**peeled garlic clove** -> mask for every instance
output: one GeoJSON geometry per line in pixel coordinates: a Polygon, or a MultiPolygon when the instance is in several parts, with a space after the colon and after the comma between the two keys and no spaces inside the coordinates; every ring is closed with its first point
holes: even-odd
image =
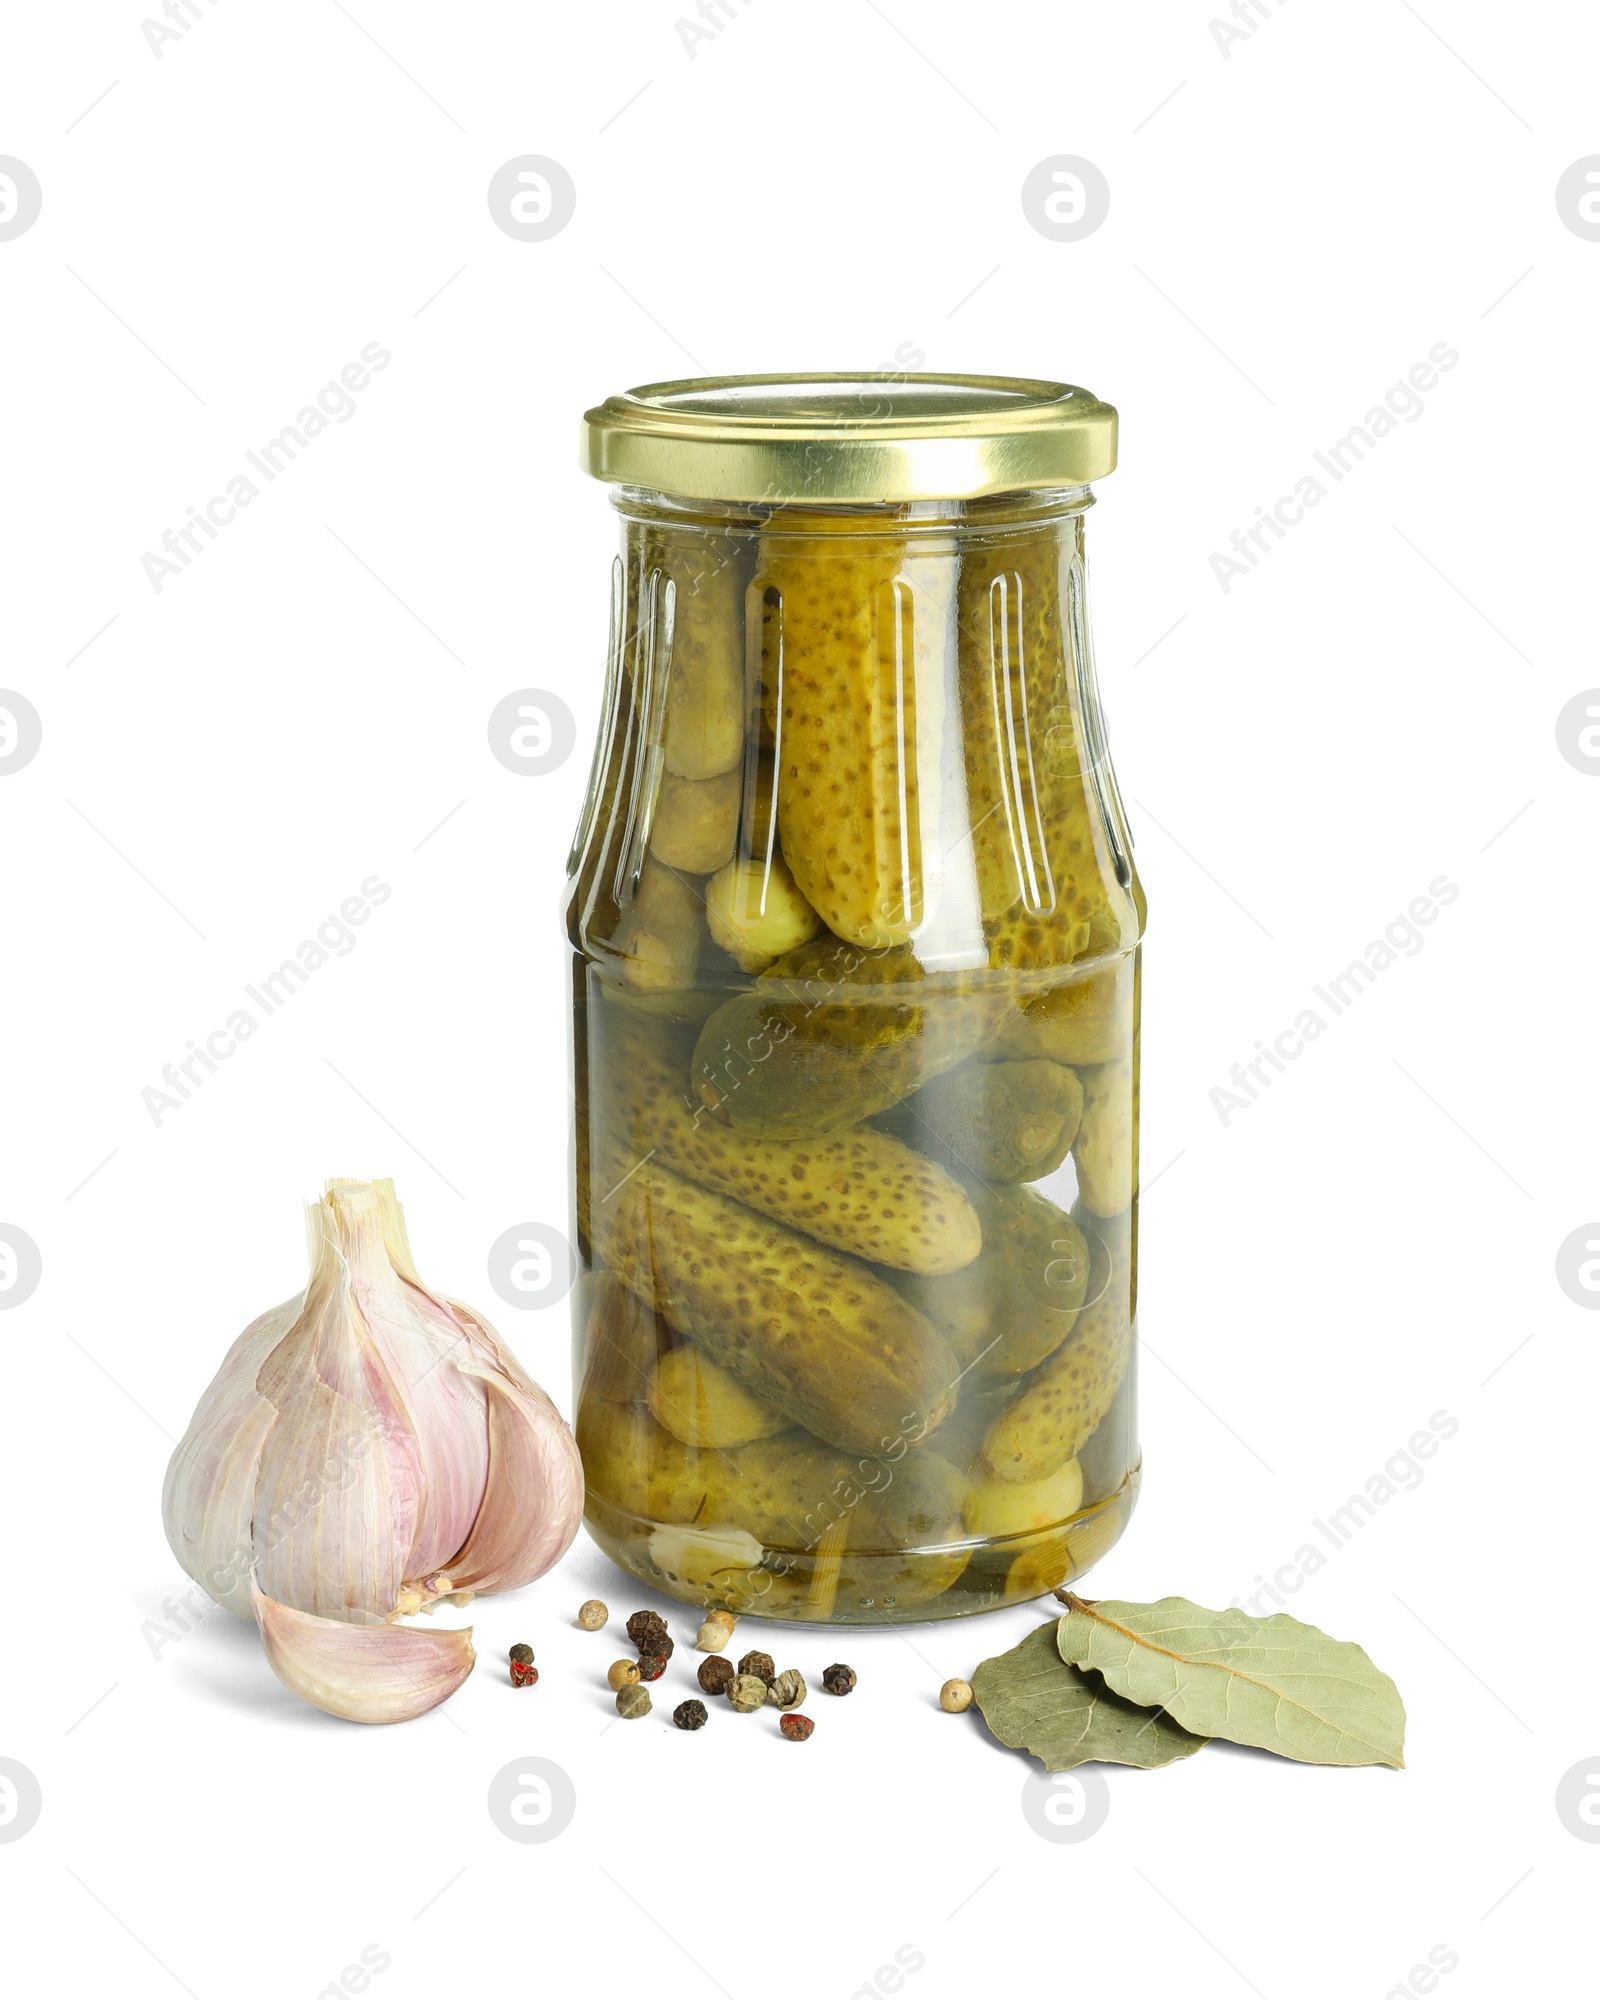
{"type": "Polygon", "coordinates": [[[765,1553],[762,1543],[746,1530],[734,1528],[702,1529],[665,1525],[654,1530],[647,1543],[650,1560],[671,1580],[690,1588],[709,1592],[744,1585],[748,1590],[748,1579],[761,1565],[765,1553]]]}
{"type": "Polygon", "coordinates": [[[314,1616],[270,1599],[252,1582],[252,1601],[265,1652],[276,1676],[298,1697],[343,1720],[383,1725],[415,1718],[449,1698],[471,1673],[475,1660],[470,1628],[456,1631],[423,1630],[399,1625],[365,1626],[314,1616]]]}
{"type": "Polygon", "coordinates": [[[488,1403],[489,1465],[483,1501],[467,1541],[449,1567],[451,1590],[486,1594],[520,1587],[544,1574],[570,1546],[581,1520],[582,1468],[573,1434],[546,1395],[530,1382],[525,1387],[501,1374],[480,1372],[488,1403]]]}

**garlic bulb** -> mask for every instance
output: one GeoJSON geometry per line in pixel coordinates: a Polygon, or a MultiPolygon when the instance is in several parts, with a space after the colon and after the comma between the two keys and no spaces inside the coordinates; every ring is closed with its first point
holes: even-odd
{"type": "Polygon", "coordinates": [[[583,1483],[576,1445],[565,1421],[476,1313],[429,1290],[416,1272],[392,1183],[335,1180],[307,1211],[311,1277],[306,1291],[255,1321],[234,1343],[171,1460],[164,1490],[167,1539],[185,1571],[223,1607],[258,1624],[274,1671],[298,1694],[335,1714],[366,1721],[403,1720],[443,1701],[472,1669],[470,1632],[428,1632],[397,1625],[401,1615],[520,1586],[543,1574],[570,1546],[582,1517],[583,1483]]]}

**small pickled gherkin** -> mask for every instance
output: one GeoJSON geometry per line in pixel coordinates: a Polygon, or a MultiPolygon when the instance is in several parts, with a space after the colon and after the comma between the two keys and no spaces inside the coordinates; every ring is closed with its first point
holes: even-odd
{"type": "Polygon", "coordinates": [[[733,771],[741,759],[744,737],[745,672],[744,661],[745,595],[749,574],[749,549],[742,537],[703,531],[646,537],[642,556],[647,566],[658,567],[672,586],[672,638],[662,751],[667,772],[684,780],[705,781],[733,771]]]}
{"type": "Polygon", "coordinates": [[[583,1323],[584,1368],[579,1385],[580,1398],[596,1402],[625,1403],[647,1397],[659,1358],[671,1348],[674,1338],[670,1328],[649,1304],[607,1272],[600,1272],[578,1289],[583,1323]]]}
{"type": "Polygon", "coordinates": [[[972,1261],[981,1247],[980,1225],[965,1191],[942,1166],[888,1134],[863,1126],[817,1140],[768,1140],[720,1124],[685,1088],[692,1044],[670,1027],[636,1017],[622,1019],[603,1037],[601,1102],[608,1134],[634,1159],[654,1158],[707,1188],[720,1192],[835,1249],[893,1268],[931,1272],[956,1271],[972,1261]]]}
{"type": "Polygon", "coordinates": [[[738,1128],[768,1136],[816,1136],[838,1131],[890,1106],[979,1050],[995,1033],[1010,1006],[1008,997],[963,974],[926,973],[909,946],[867,952],[828,936],[785,955],[707,1019],[694,1054],[694,1083],[706,1107],[738,1128]]]}
{"type": "Polygon", "coordinates": [[[647,1401],[658,1423],[682,1443],[695,1447],[741,1445],[790,1427],[788,1416],[750,1394],[733,1375],[687,1343],[661,1356],[649,1381],[647,1401]]]}
{"type": "Polygon", "coordinates": [[[1052,984],[1028,998],[1002,1025],[993,1042],[996,1055],[1017,1059],[1042,1058],[1066,1065],[1099,1064],[1115,1060],[1131,1046],[1130,1037],[1135,1011],[1134,974],[1130,958],[1120,958],[1079,976],[1052,984]]]}
{"type": "Polygon", "coordinates": [[[1092,950],[1114,950],[1137,925],[1133,899],[1119,876],[1120,805],[1098,787],[1092,743],[1099,718],[1076,687],[1071,643],[1074,596],[1082,591],[1081,521],[1066,530],[1028,518],[1028,510],[1001,499],[974,509],[990,532],[975,538],[963,554],[958,612],[966,773],[978,875],[993,964],[1033,969],[1066,965],[1092,950]]]}
{"type": "Polygon", "coordinates": [[[904,1605],[930,1602],[957,1580],[968,1556],[962,1517],[963,1479],[948,1462],[901,1439],[884,1453],[852,1455],[830,1448],[798,1428],[735,1448],[691,1451],[660,1429],[646,1409],[580,1404],[577,1433],[584,1460],[593,1520],[618,1560],[643,1556],[659,1523],[689,1526],[709,1544],[701,1559],[734,1549],[733,1534],[750,1535],[762,1549],[762,1561],[725,1570],[716,1597],[738,1608],[821,1609],[821,1593],[890,1598],[904,1605]]]}
{"type": "Polygon", "coordinates": [[[771,723],[778,787],[778,826],[785,858],[801,890],[835,937],[872,948],[905,943],[928,914],[941,880],[939,825],[944,698],[955,565],[948,556],[928,555],[893,532],[839,533],[812,513],[777,511],[770,520],[760,548],[758,584],[763,593],[761,685],[771,723]]]}
{"type": "Polygon", "coordinates": [[[804,898],[780,853],[766,863],[756,859],[736,859],[719,868],[706,890],[707,921],[714,942],[746,973],[762,972],[782,956],[810,942],[823,928],[821,920],[804,898]]]}
{"type": "Polygon", "coordinates": [[[1083,1069],[1084,1097],[1083,1115],[1073,1149],[1081,1199],[1098,1217],[1120,1216],[1131,1204],[1137,1184],[1137,1076],[1130,1059],[1083,1069]]]}
{"type": "Polygon", "coordinates": [[[1107,1223],[1083,1211],[1091,1254],[1088,1300],[1079,1310],[1071,1336],[1023,1381],[1014,1399],[993,1421],[983,1443],[983,1458],[996,1477],[1011,1482],[1034,1482],[1051,1477],[1079,1453],[1109,1411],[1129,1365],[1133,1317],[1132,1224],[1127,1215],[1107,1223]]]}
{"type": "Polygon", "coordinates": [[[678,991],[692,984],[706,934],[702,900],[692,885],[675,870],[652,858],[646,862],[637,886],[611,942],[621,955],[620,974],[625,985],[647,992],[678,991]]]}
{"type": "Polygon", "coordinates": [[[878,1126],[928,1153],[956,1173],[966,1173],[983,1182],[1030,1182],[1044,1178],[1063,1163],[1077,1135],[1084,1107],[1084,1088],[1071,1068],[1042,1059],[1007,1061],[973,1059],[916,1092],[879,1118],[878,1126]]]}
{"type": "Polygon", "coordinates": [[[631,1174],[611,1201],[600,1249],[614,1274],[749,1390],[837,1448],[866,1451],[882,1449],[908,1419],[932,1432],[953,1405],[958,1365],[934,1326],[868,1267],[652,1163],[631,1174]]]}
{"type": "Polygon", "coordinates": [[[650,852],[668,867],[693,875],[709,875],[723,867],[733,856],[736,841],[740,798],[740,773],[733,771],[705,780],[686,779],[667,773],[662,778],[651,829],[650,852]]]}
{"type": "Polygon", "coordinates": [[[899,1290],[945,1334],[963,1367],[980,1378],[1017,1377],[1035,1368],[1071,1336],[1092,1280],[1092,1249],[1077,1221],[1031,1187],[984,1187],[970,1183],[967,1191],[983,1230],[984,1247],[978,1258],[956,1274],[933,1277],[907,1275],[896,1279],[899,1290]]]}

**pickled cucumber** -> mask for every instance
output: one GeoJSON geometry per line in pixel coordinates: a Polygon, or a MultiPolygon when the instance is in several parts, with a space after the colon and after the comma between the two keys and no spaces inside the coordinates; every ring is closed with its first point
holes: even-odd
{"type": "Polygon", "coordinates": [[[635,1158],[653,1156],[694,1181],[809,1235],[819,1243],[897,1269],[935,1273],[957,1271],[977,1257],[982,1240],[978,1219],[963,1189],[939,1165],[888,1134],[866,1127],[811,1141],[767,1140],[718,1123],[684,1092],[691,1045],[634,1020],[613,1028],[605,1038],[605,1115],[609,1132],[635,1158]]]}
{"type": "Polygon", "coordinates": [[[998,1477],[1015,1482],[1032,1482],[1050,1477],[1076,1456],[1111,1407],[1130,1361],[1132,1324],[1132,1216],[1105,1223],[1082,1210],[1077,1216],[1089,1237],[1091,1260],[1088,1302],[1081,1309],[1069,1338],[1023,1383],[1016,1398],[994,1422],[984,1441],[983,1459],[998,1477]]]}
{"type": "Polygon", "coordinates": [[[729,861],[735,849],[741,793],[740,772],[736,769],[707,780],[694,780],[663,774],[650,835],[650,852],[667,866],[695,875],[709,875],[729,861]]]}
{"type": "Polygon", "coordinates": [[[1006,1538],[1061,1527],[1080,1506],[1083,1492],[1083,1474],[1075,1458],[1048,1477],[1025,1483],[999,1479],[992,1475],[971,1482],[964,1503],[964,1519],[970,1533],[987,1538],[1006,1538]]]}
{"type": "Polygon", "coordinates": [[[648,1394],[659,1357],[665,1354],[674,1339],[670,1329],[649,1304],[609,1275],[601,1272],[585,1283],[592,1298],[584,1322],[581,1398],[609,1402],[639,1400],[648,1394]]]}
{"type": "Polygon", "coordinates": [[[956,1171],[989,1182],[1033,1182],[1053,1172],[1065,1158],[1077,1134],[1084,1103],[1084,1089],[1073,1070],[1046,1060],[994,1061],[975,1058],[929,1084],[877,1119],[877,1125],[956,1171]]]}
{"type": "Polygon", "coordinates": [[[1077,1222],[1037,1191],[1025,1186],[988,1188],[969,1183],[967,1192],[981,1223],[985,1249],[962,1271],[944,1277],[896,1277],[897,1289],[946,1335],[962,1369],[979,1379],[1021,1375],[1034,1368],[1070,1337],[1091,1282],[1092,1250],[1077,1222]]]}
{"type": "Polygon", "coordinates": [[[1082,589],[1077,523],[1043,522],[1017,522],[1015,503],[1002,499],[982,512],[990,532],[973,537],[962,550],[958,604],[961,703],[969,813],[992,964],[1025,969],[1059,966],[1132,938],[1138,924],[1131,895],[1120,884],[1091,767],[1090,725],[1074,673],[1066,621],[1073,588],[1082,589]]]}
{"type": "Polygon", "coordinates": [[[931,1433],[953,1407],[958,1366],[946,1341],[922,1315],[864,1266],[653,1163],[631,1174],[601,1209],[601,1251],[613,1272],[759,1398],[776,1406],[823,1440],[846,1450],[879,1451],[909,1424],[931,1433]]]}
{"type": "Polygon", "coordinates": [[[712,938],[747,974],[763,971],[777,959],[816,938],[823,928],[821,919],[804,898],[781,855],[774,855],[769,866],[759,859],[736,860],[719,869],[707,887],[706,912],[712,938]]]}
{"type": "Polygon", "coordinates": [[[687,1523],[710,1502],[705,1481],[720,1479],[726,1456],[721,1450],[689,1448],[659,1425],[643,1400],[620,1402],[586,1394],[578,1400],[575,1434],[584,1466],[587,1508],[616,1515],[619,1528],[634,1518],[666,1523],[687,1523]]]}
{"type": "Polygon", "coordinates": [[[1118,1216],[1130,1206],[1137,1186],[1137,1080],[1132,1061],[1124,1060],[1083,1069],[1084,1104],[1082,1120],[1073,1150],[1081,1199],[1098,1217],[1118,1216]]]}
{"type": "Polygon", "coordinates": [[[648,1386],[648,1404],[658,1423],[681,1442],[693,1447],[741,1445],[788,1428],[791,1420],[782,1412],[750,1395],[731,1374],[688,1343],[660,1357],[648,1386]]]}
{"type": "Polygon", "coordinates": [[[672,870],[652,859],[645,864],[632,900],[621,917],[611,943],[621,957],[620,972],[625,984],[646,991],[666,991],[691,986],[706,934],[702,900],[692,885],[672,870]]]}
{"type": "MultiPolygon", "coordinates": [[[[848,1456],[795,1429],[732,1449],[691,1451],[661,1429],[647,1410],[599,1404],[580,1406],[577,1433],[585,1465],[591,1517],[620,1542],[632,1537],[635,1522],[693,1525],[697,1531],[749,1534],[768,1551],[767,1576],[744,1579],[743,1601],[755,1605],[788,1574],[802,1580],[829,1543],[842,1551],[837,1587],[843,1595],[926,1603],[955,1582],[967,1560],[961,1512],[962,1478],[946,1461],[896,1440],[894,1452],[848,1456]]],[[[738,1581],[725,1576],[717,1579],[724,1588],[738,1581]]]]}
{"type": "Polygon", "coordinates": [[[735,770],[743,750],[745,686],[744,645],[745,623],[744,597],[749,571],[744,538],[727,534],[648,535],[644,549],[646,567],[660,567],[673,585],[673,631],[665,716],[664,759],[667,772],[689,780],[707,780],[735,770]]]}
{"type": "Polygon", "coordinates": [[[842,516],[827,533],[820,520],[779,513],[770,521],[758,562],[765,603],[762,687],[773,723],[778,772],[778,823],[785,858],[806,898],[838,938],[873,948],[905,943],[937,898],[942,860],[938,843],[945,674],[954,568],[949,559],[914,558],[898,536],[862,534],[860,521],[842,516]]]}
{"type": "Polygon", "coordinates": [[[1030,999],[1004,1022],[994,1041],[995,1054],[1018,1058],[1042,1058],[1068,1065],[1110,1062],[1126,1051],[1133,1016],[1134,970],[1131,953],[1107,965],[1052,986],[1030,999]]]}
{"type": "Polygon", "coordinates": [[[977,1051],[996,1031],[1010,1004],[1006,997],[969,975],[926,973],[908,946],[867,953],[832,938],[821,938],[777,960],[746,993],[734,995],[705,1023],[694,1056],[695,1085],[705,1105],[736,1128],[770,1137],[816,1136],[836,1132],[888,1107],[977,1051]]]}

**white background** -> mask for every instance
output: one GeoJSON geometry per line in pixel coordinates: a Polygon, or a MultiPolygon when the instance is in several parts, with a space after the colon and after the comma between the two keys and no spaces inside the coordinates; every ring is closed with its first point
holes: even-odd
{"type": "Polygon", "coordinates": [[[1574,5],[1514,16],[1476,0],[1280,4],[1223,54],[1205,7],[753,0],[690,58],[670,1],[590,7],[218,0],[156,59],[132,3],[6,10],[0,144],[41,179],[41,220],[0,249],[6,684],[39,709],[44,747],[0,787],[6,955],[0,1218],[40,1244],[41,1286],[0,1321],[6,1567],[0,1749],[38,1776],[44,1814],[0,1859],[19,1991],[312,1997],[376,1944],[380,2000],[445,1990],[852,1996],[908,1945],[913,1999],[1036,1988],[1380,2000],[1445,1944],[1447,1996],[1587,1989],[1585,1923],[1600,1855],[1557,1819],[1557,1780],[1599,1747],[1592,1568],[1596,1322],[1557,1287],[1556,1248],[1594,1215],[1594,782],[1557,754],[1556,714],[1599,677],[1592,617],[1595,244],[1562,226],[1555,182],[1593,152],[1600,25],[1574,5]],[[566,1406],[566,1311],[515,1312],[489,1292],[487,1246],[514,1223],[566,1221],[565,950],[556,911],[599,701],[612,514],[574,466],[578,414],[611,390],[684,373],[883,365],[907,344],[935,367],[1081,381],[1122,409],[1122,461],[1090,523],[1101,678],[1152,912],[1145,969],[1144,1498],[1096,1593],[1248,1597],[1437,1410],[1460,1431],[1295,1597],[1299,1614],[1366,1646],[1407,1698],[1408,1770],[1322,1771],[1219,1748],[1162,1773],[1110,1772],[1110,1819],[1083,1845],[1050,1844],[1021,1815],[1027,1760],[934,1706],[938,1682],[1020,1637],[1040,1609],[898,1634],[778,1637],[779,1665],[851,1660],[862,1684],[796,1749],[759,1719],[608,1727],[610,1637],[572,1628],[580,1599],[642,1600],[587,1542],[530,1592],[475,1607],[480,1670],[446,1709],[395,1731],[336,1725],[278,1687],[250,1629],[215,1611],[173,1644],[151,1640],[184,1583],[159,1529],[162,1468],[229,1340],[302,1283],[300,1201],[331,1174],[395,1175],[425,1275],[486,1309],[566,1406]],[[159,1127],[139,1095],[373,872],[394,890],[358,939],[159,1127]],[[1459,900],[1261,1099],[1224,1125],[1207,1096],[1441,873],[1459,900]],[[329,432],[158,594],[140,562],[372,340],[394,358],[329,432]],[[1225,593],[1209,562],[1440,341],[1461,360],[1325,501],[1225,593]],[[490,709],[526,686],[558,691],[578,718],[579,751],[554,775],[514,776],[488,754],[490,709]],[[555,156],[577,183],[576,219],[547,243],[513,241],[487,212],[490,174],[523,153],[555,156]],[[1109,221],[1081,243],[1047,241],[1020,207],[1025,174],[1056,153],[1088,156],[1111,184],[1109,221]],[[559,1840],[516,1846],[487,1817],[489,1779],[527,1752],[564,1766],[579,1810],[559,1840]],[[512,1695],[502,1661],[512,1639],[536,1645],[540,1686],[512,1695]]]}

